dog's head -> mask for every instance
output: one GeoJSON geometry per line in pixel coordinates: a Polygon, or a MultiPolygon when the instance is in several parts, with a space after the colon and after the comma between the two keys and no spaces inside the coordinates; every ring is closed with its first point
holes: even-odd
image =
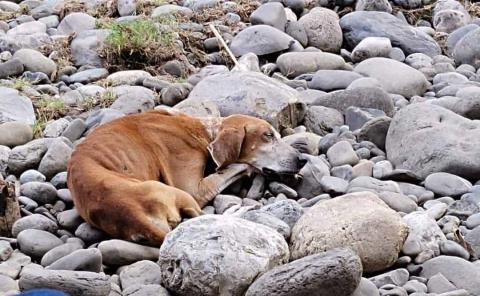
{"type": "Polygon", "coordinates": [[[306,162],[301,156],[299,152],[281,140],[280,135],[268,122],[257,118],[243,115],[232,115],[224,119],[214,141],[207,147],[214,161],[219,168],[225,167],[232,163],[245,163],[252,166],[266,175],[275,174],[297,174],[306,162]]]}

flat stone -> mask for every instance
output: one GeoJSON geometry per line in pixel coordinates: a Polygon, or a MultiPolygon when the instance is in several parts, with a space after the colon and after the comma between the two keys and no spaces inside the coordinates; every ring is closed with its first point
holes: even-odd
{"type": "Polygon", "coordinates": [[[7,122],[0,125],[0,145],[11,147],[22,145],[27,143],[33,139],[33,134],[32,129],[29,125],[22,122],[7,122]]]}
{"type": "Polygon", "coordinates": [[[115,266],[127,265],[138,261],[145,260],[150,260],[154,261],[158,259],[158,248],[144,246],[130,242],[119,240],[114,239],[110,240],[103,241],[98,245],[98,249],[101,251],[103,259],[104,264],[115,266]]]}
{"type": "Polygon", "coordinates": [[[472,189],[472,184],[467,180],[458,176],[452,174],[440,172],[431,174],[425,179],[425,188],[432,191],[437,194],[441,196],[449,196],[453,197],[462,195],[468,192],[472,189]]]}
{"type": "Polygon", "coordinates": [[[32,256],[30,257],[40,258],[46,253],[50,250],[64,243],[57,237],[49,232],[41,230],[33,229],[27,229],[18,234],[17,239],[20,250],[27,255],[32,256]]]}

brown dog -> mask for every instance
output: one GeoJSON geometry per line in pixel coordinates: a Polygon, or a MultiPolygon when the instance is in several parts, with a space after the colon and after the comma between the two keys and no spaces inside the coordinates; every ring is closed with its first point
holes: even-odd
{"type": "Polygon", "coordinates": [[[181,214],[191,217],[200,216],[202,208],[218,194],[241,177],[250,173],[252,168],[267,173],[274,172],[292,174],[297,173],[304,163],[296,150],[279,140],[280,136],[267,122],[256,118],[240,115],[234,115],[224,118],[195,118],[166,111],[153,111],[124,117],[95,129],[82,143],[77,146],[70,160],[68,171],[68,182],[77,210],[86,221],[114,237],[155,245],[160,245],[168,232],[181,221],[181,214]],[[209,151],[218,168],[216,173],[204,177],[209,151]]]}

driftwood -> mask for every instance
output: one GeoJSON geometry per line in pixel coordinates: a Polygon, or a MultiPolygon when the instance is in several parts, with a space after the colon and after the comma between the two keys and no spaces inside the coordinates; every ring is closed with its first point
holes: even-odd
{"type": "Polygon", "coordinates": [[[15,185],[12,183],[4,181],[0,181],[0,236],[4,236],[11,237],[12,233],[12,227],[15,221],[20,218],[20,209],[19,205],[18,200],[15,193],[15,185]]]}

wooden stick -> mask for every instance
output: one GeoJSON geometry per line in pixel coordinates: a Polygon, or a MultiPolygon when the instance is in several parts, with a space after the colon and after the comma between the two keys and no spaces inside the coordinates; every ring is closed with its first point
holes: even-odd
{"type": "Polygon", "coordinates": [[[213,24],[210,23],[209,26],[212,31],[217,39],[218,39],[227,52],[230,57],[234,63],[240,70],[241,68],[241,67],[234,55],[231,51],[223,38],[213,24]]]}
{"type": "Polygon", "coordinates": [[[18,201],[16,197],[14,184],[4,181],[0,181],[0,236],[5,236],[10,237],[12,234],[11,230],[13,225],[20,217],[20,209],[18,201]]]}

